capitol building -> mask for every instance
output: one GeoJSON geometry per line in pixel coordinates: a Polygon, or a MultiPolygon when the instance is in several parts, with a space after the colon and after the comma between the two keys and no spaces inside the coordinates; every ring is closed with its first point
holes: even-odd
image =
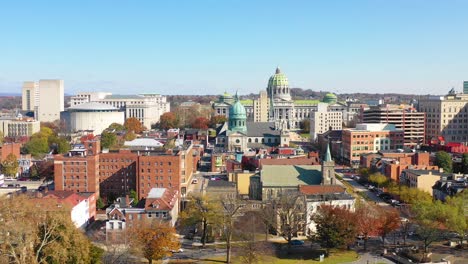
{"type": "MultiPolygon", "coordinates": [[[[275,73],[269,78],[266,90],[260,91],[258,99],[248,100],[242,100],[241,102],[245,107],[248,121],[257,122],[273,122],[277,130],[299,130],[301,121],[311,118],[311,112],[317,111],[318,100],[293,100],[287,76],[277,67],[275,73]]],[[[219,100],[212,105],[216,115],[223,115],[229,118],[229,109],[235,102],[234,97],[227,92],[220,96],[219,100]]],[[[331,106],[338,104],[336,95],[329,93],[323,98],[323,102],[327,103],[331,106]]]]}

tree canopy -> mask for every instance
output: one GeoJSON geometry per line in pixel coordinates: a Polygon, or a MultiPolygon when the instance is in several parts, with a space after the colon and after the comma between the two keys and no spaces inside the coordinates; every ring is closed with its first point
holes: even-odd
{"type": "Polygon", "coordinates": [[[137,118],[132,117],[126,119],[124,125],[125,129],[130,132],[131,131],[132,131],[137,134],[139,134],[144,130],[145,130],[144,126],[141,123],[137,118]]]}
{"type": "Polygon", "coordinates": [[[117,136],[113,133],[105,131],[103,131],[101,135],[101,144],[102,148],[110,148],[116,145],[117,143],[117,136]]]}
{"type": "Polygon", "coordinates": [[[451,173],[453,168],[453,164],[452,157],[447,152],[443,151],[438,151],[436,154],[435,160],[435,164],[440,168],[443,168],[444,172],[449,173],[451,173]]]}
{"type": "Polygon", "coordinates": [[[9,153],[4,161],[2,161],[2,171],[5,175],[10,176],[16,176],[16,175],[18,171],[18,166],[19,168],[17,157],[12,153],[9,153]]]}
{"type": "Polygon", "coordinates": [[[212,116],[209,123],[209,127],[212,128],[217,128],[215,127],[219,124],[222,124],[226,122],[227,120],[226,116],[222,115],[215,115],[213,116],[212,116]]]}
{"type": "Polygon", "coordinates": [[[198,117],[192,122],[191,127],[193,128],[200,129],[204,130],[209,128],[208,127],[210,122],[211,121],[204,117],[198,117]]]}
{"type": "Polygon", "coordinates": [[[160,118],[159,127],[165,130],[179,127],[179,119],[174,112],[167,112],[160,116],[160,118]]]}

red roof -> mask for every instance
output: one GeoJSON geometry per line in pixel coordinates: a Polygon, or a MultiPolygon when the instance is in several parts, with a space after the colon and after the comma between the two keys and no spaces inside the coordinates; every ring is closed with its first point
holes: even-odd
{"type": "Polygon", "coordinates": [[[172,210],[174,206],[177,201],[177,197],[178,191],[173,190],[169,189],[166,189],[163,195],[159,198],[146,198],[145,203],[145,209],[148,210],[156,209],[161,210],[168,210],[168,211],[172,210]]]}
{"type": "Polygon", "coordinates": [[[302,194],[309,195],[321,194],[338,193],[345,193],[345,188],[341,186],[337,185],[301,185],[299,186],[299,190],[302,194]]]}

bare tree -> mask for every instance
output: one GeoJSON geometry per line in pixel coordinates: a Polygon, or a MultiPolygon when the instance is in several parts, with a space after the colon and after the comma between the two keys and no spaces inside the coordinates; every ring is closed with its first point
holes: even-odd
{"type": "Polygon", "coordinates": [[[238,216],[240,209],[246,204],[242,201],[236,197],[230,196],[225,196],[220,202],[223,209],[223,231],[226,241],[226,249],[227,253],[226,258],[226,263],[231,263],[231,259],[232,239],[234,231],[235,230],[234,225],[235,221],[238,216]]]}
{"type": "Polygon", "coordinates": [[[305,202],[302,195],[295,193],[290,192],[286,192],[281,194],[279,198],[275,200],[274,207],[276,212],[277,222],[275,226],[277,231],[288,243],[288,252],[291,247],[291,242],[294,237],[297,237],[298,233],[304,231],[306,223],[305,214],[306,210],[305,206],[305,202]]]}

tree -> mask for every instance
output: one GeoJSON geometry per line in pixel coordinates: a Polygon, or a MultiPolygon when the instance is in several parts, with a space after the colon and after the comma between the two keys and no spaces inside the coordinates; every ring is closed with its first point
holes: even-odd
{"type": "Polygon", "coordinates": [[[210,198],[206,196],[192,195],[189,199],[186,209],[180,213],[181,222],[183,226],[191,226],[200,224],[202,232],[201,243],[205,246],[207,239],[207,235],[208,225],[216,226],[221,224],[223,215],[219,203],[210,198]]]}
{"type": "Polygon", "coordinates": [[[215,127],[219,124],[222,124],[226,122],[227,120],[226,116],[222,115],[214,115],[216,116],[212,116],[209,123],[209,127],[212,128],[217,128],[215,127]]]}
{"type": "Polygon", "coordinates": [[[179,127],[179,120],[175,114],[176,113],[171,112],[167,112],[167,113],[162,114],[160,118],[159,127],[165,130],[179,127]]]}
{"type": "Polygon", "coordinates": [[[223,230],[224,236],[226,240],[226,263],[231,263],[231,256],[232,238],[235,228],[234,226],[235,220],[238,215],[239,211],[244,205],[244,203],[240,201],[237,197],[227,196],[223,196],[221,200],[220,199],[221,206],[223,210],[223,230]]]}
{"type": "Polygon", "coordinates": [[[303,119],[300,123],[300,127],[302,131],[302,133],[310,133],[310,119],[303,119]]]}
{"type": "Polygon", "coordinates": [[[463,153],[462,158],[462,164],[463,172],[464,174],[468,174],[468,153],[463,153]]]}
{"type": "Polygon", "coordinates": [[[105,208],[106,205],[105,204],[103,201],[103,200],[100,196],[96,201],[96,208],[101,209],[105,208]]]}
{"type": "Polygon", "coordinates": [[[143,125],[141,123],[137,118],[131,117],[132,118],[127,118],[125,121],[124,126],[127,131],[132,131],[137,134],[140,134],[144,129],[143,125]]]}
{"type": "Polygon", "coordinates": [[[468,212],[468,191],[464,191],[459,193],[455,196],[447,198],[444,207],[444,217],[442,217],[446,219],[446,225],[449,230],[453,232],[457,233],[460,240],[460,245],[463,245],[464,238],[468,236],[468,215],[465,213],[468,212]]]}
{"type": "Polygon", "coordinates": [[[114,146],[117,142],[117,138],[115,134],[105,131],[103,131],[101,135],[101,144],[103,148],[110,148],[114,146]]]}
{"type": "Polygon", "coordinates": [[[377,232],[382,238],[384,248],[385,246],[385,240],[388,234],[395,230],[399,228],[400,223],[400,219],[399,214],[397,210],[393,208],[391,209],[386,209],[379,207],[378,208],[377,216],[378,218],[377,228],[377,232]]]}
{"type": "Polygon", "coordinates": [[[49,151],[48,139],[44,137],[32,137],[30,141],[28,141],[25,145],[25,151],[35,157],[37,157],[41,155],[42,154],[48,153],[49,151]]]}
{"type": "Polygon", "coordinates": [[[151,223],[143,222],[139,225],[134,225],[131,229],[130,244],[135,253],[142,256],[147,259],[150,264],[152,264],[154,260],[159,260],[165,257],[172,255],[171,251],[179,249],[180,246],[177,238],[175,229],[167,224],[162,222],[152,221],[151,223]]]}
{"type": "Polygon", "coordinates": [[[447,152],[443,151],[438,151],[436,154],[435,160],[435,164],[440,168],[443,168],[444,172],[448,173],[452,173],[453,163],[451,156],[447,152]]]}
{"type": "Polygon", "coordinates": [[[124,137],[125,141],[131,141],[137,138],[136,137],[136,136],[134,132],[132,131],[130,131],[126,133],[124,137]]]}
{"type": "Polygon", "coordinates": [[[2,163],[2,170],[5,175],[10,176],[16,176],[16,175],[18,171],[18,167],[19,167],[17,158],[13,153],[9,153],[6,158],[2,163]]]}
{"type": "Polygon", "coordinates": [[[369,181],[374,183],[378,185],[377,186],[379,189],[381,185],[385,184],[388,180],[386,176],[380,173],[374,173],[369,176],[369,181]]]}
{"type": "Polygon", "coordinates": [[[76,228],[70,218],[70,211],[66,207],[58,208],[55,203],[40,203],[23,195],[6,198],[2,198],[0,202],[0,214],[2,218],[2,225],[0,225],[0,255],[9,259],[8,263],[30,263],[34,264],[43,263],[99,263],[100,254],[94,250],[92,245],[88,239],[76,228]]]}
{"type": "Polygon", "coordinates": [[[415,221],[418,227],[417,229],[417,233],[423,242],[424,252],[427,253],[430,245],[437,240],[440,236],[440,231],[439,229],[445,221],[444,209],[442,203],[439,201],[421,201],[412,205],[412,211],[415,215],[415,221]]]}
{"type": "Polygon", "coordinates": [[[130,192],[129,197],[133,199],[133,205],[136,205],[138,202],[138,196],[136,191],[132,189],[131,191],[130,189],[130,192]]]}
{"type": "Polygon", "coordinates": [[[306,222],[305,215],[305,204],[301,196],[297,194],[287,192],[283,192],[274,202],[274,206],[278,222],[275,224],[276,230],[288,243],[288,252],[289,252],[291,244],[292,239],[297,236],[297,233],[304,230],[306,222]]]}
{"type": "Polygon", "coordinates": [[[198,117],[191,123],[191,127],[193,128],[205,130],[208,129],[209,122],[210,122],[207,118],[203,117],[198,117]]]}
{"type": "Polygon", "coordinates": [[[53,146],[52,147],[56,150],[56,152],[60,154],[67,153],[70,149],[70,145],[68,141],[63,137],[58,137],[54,135],[50,135],[48,139],[48,144],[53,146]]]}
{"type": "Polygon", "coordinates": [[[364,250],[367,250],[367,242],[370,235],[375,233],[377,230],[378,219],[376,213],[378,209],[374,206],[372,206],[366,203],[359,203],[356,209],[356,219],[355,217],[356,223],[357,233],[363,236],[364,244],[364,250]]]}
{"type": "Polygon", "coordinates": [[[354,213],[347,209],[337,206],[323,205],[318,208],[317,213],[312,218],[312,219],[316,225],[316,236],[322,247],[326,248],[327,254],[328,256],[330,248],[338,248],[346,246],[350,244],[354,241],[357,234],[356,218],[354,213]]]}
{"type": "Polygon", "coordinates": [[[124,125],[117,123],[111,123],[113,124],[109,125],[108,129],[111,130],[113,130],[109,132],[114,132],[125,131],[126,129],[124,125]]]}

